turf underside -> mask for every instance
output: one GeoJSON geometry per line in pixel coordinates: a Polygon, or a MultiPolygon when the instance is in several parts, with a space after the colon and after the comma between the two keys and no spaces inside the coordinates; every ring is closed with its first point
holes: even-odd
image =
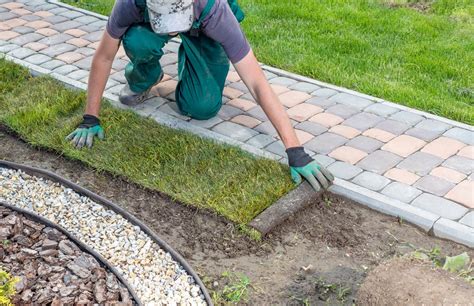
{"type": "Polygon", "coordinates": [[[26,69],[0,58],[0,123],[10,128],[32,145],[52,150],[69,158],[78,160],[100,171],[106,171],[148,188],[159,191],[182,203],[214,211],[239,224],[246,224],[276,200],[294,188],[287,167],[277,162],[255,157],[235,147],[219,144],[188,133],[171,129],[160,125],[152,120],[141,117],[130,111],[119,110],[111,106],[107,101],[103,101],[101,118],[106,134],[106,141],[97,141],[92,149],[76,150],[63,138],[80,123],[85,101],[85,92],[68,89],[49,77],[30,77],[26,69]]]}

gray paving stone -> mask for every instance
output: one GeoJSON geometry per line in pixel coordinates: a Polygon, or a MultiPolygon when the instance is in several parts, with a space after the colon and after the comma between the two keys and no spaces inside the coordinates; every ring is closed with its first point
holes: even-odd
{"type": "Polygon", "coordinates": [[[268,118],[261,107],[259,106],[252,108],[251,110],[247,111],[247,114],[255,118],[260,120],[261,121],[266,121],[270,120],[268,118]]]}
{"type": "Polygon", "coordinates": [[[334,150],[336,148],[342,145],[347,142],[346,138],[339,135],[328,132],[320,135],[307,142],[305,146],[316,153],[327,154],[334,150]]]}
{"type": "Polygon", "coordinates": [[[405,132],[405,134],[421,139],[425,141],[430,142],[435,139],[440,135],[440,133],[433,131],[431,131],[415,127],[416,128],[409,129],[409,130],[405,132]]]}
{"type": "Polygon", "coordinates": [[[67,8],[56,6],[58,7],[49,10],[49,12],[53,14],[58,15],[64,12],[68,11],[68,9],[65,9],[67,8]]]}
{"type": "Polygon", "coordinates": [[[53,70],[58,67],[67,64],[62,61],[58,60],[51,60],[51,58],[44,55],[38,54],[44,58],[47,58],[47,60],[39,65],[44,68],[49,70],[53,70]]]}
{"type": "Polygon", "coordinates": [[[18,59],[23,59],[36,53],[36,52],[30,49],[26,48],[17,48],[7,53],[7,54],[18,59]]]}
{"type": "Polygon", "coordinates": [[[390,116],[391,119],[407,124],[410,126],[413,126],[424,119],[425,118],[421,116],[407,111],[401,111],[399,112],[394,114],[390,116]]]}
{"type": "Polygon", "coordinates": [[[388,119],[381,122],[374,127],[391,133],[396,135],[400,135],[404,133],[404,132],[411,127],[408,124],[393,120],[388,119]]]}
{"type": "Polygon", "coordinates": [[[436,237],[452,240],[463,244],[471,248],[474,248],[474,228],[469,227],[454,221],[449,220],[444,218],[440,218],[433,226],[433,232],[436,237]]]}
{"type": "Polygon", "coordinates": [[[160,59],[160,63],[162,66],[166,66],[168,65],[177,63],[178,59],[177,54],[171,53],[167,53],[169,54],[164,54],[160,59]]]}
{"type": "Polygon", "coordinates": [[[88,33],[96,32],[97,31],[101,30],[100,27],[92,26],[90,25],[92,24],[86,24],[88,25],[84,25],[78,28],[79,29],[84,31],[88,33]]]}
{"type": "Polygon", "coordinates": [[[360,174],[353,179],[353,183],[371,190],[378,191],[380,190],[390,183],[391,181],[385,177],[382,176],[374,173],[365,171],[360,174]]]}
{"type": "Polygon", "coordinates": [[[158,97],[154,97],[150,99],[149,99],[138,105],[132,108],[137,113],[142,116],[147,117],[151,116],[158,108],[167,102],[164,98],[158,97]]]}
{"type": "Polygon", "coordinates": [[[327,131],[328,130],[326,127],[316,123],[308,121],[304,121],[300,123],[299,123],[294,127],[296,128],[305,131],[315,136],[319,135],[327,131]]]}
{"type": "Polygon", "coordinates": [[[178,53],[179,48],[180,44],[178,43],[176,43],[171,41],[169,42],[165,45],[164,50],[175,53],[178,53]]]}
{"type": "Polygon", "coordinates": [[[470,145],[474,145],[474,132],[464,129],[456,127],[449,130],[443,134],[445,136],[456,139],[462,142],[470,145]]]}
{"type": "Polygon", "coordinates": [[[466,225],[470,227],[474,228],[474,211],[470,211],[472,212],[467,213],[464,217],[459,220],[459,223],[466,225]]]}
{"type": "Polygon", "coordinates": [[[415,127],[434,132],[441,134],[453,126],[437,120],[430,119],[426,119],[417,124],[415,127]]]}
{"type": "MultiPolygon", "coordinates": [[[[176,103],[174,102],[168,102],[170,103],[166,103],[159,107],[157,112],[160,112],[168,114],[180,119],[187,121],[190,118],[186,116],[182,115],[176,103]]],[[[151,114],[151,117],[155,117],[155,113],[151,114]]]]}
{"type": "Polygon", "coordinates": [[[280,141],[276,141],[265,147],[265,151],[266,150],[272,153],[276,154],[285,158],[287,157],[286,150],[282,142],[280,141]]]}
{"type": "Polygon", "coordinates": [[[373,114],[367,113],[359,113],[349,118],[342,123],[342,125],[349,126],[354,128],[360,131],[364,131],[374,126],[380,122],[383,121],[383,118],[379,116],[373,114]]]}
{"type": "Polygon", "coordinates": [[[119,96],[117,95],[119,95],[121,90],[123,89],[124,85],[125,84],[121,84],[119,85],[118,85],[114,87],[108,89],[107,92],[111,94],[119,96]]]}
{"type": "Polygon", "coordinates": [[[7,41],[3,40],[0,39],[0,46],[3,46],[9,44],[7,41]]]}
{"type": "Polygon", "coordinates": [[[419,190],[411,186],[398,182],[393,182],[387,186],[382,190],[382,194],[383,194],[391,198],[397,199],[398,200],[404,203],[409,203],[414,199],[419,196],[422,192],[419,190]]]}
{"type": "MultiPolygon", "coordinates": [[[[36,21],[42,19],[41,17],[34,15],[25,15],[21,17],[23,18],[22,19],[30,22],[32,21],[36,21]]],[[[21,28],[19,27],[14,29],[14,30],[18,32],[18,28],[21,28]]],[[[28,28],[34,31],[34,29],[27,27],[24,28],[28,28]]]]}
{"type": "Polygon", "coordinates": [[[249,93],[249,90],[245,84],[241,81],[237,82],[234,82],[229,85],[229,87],[236,89],[244,93],[249,93]]]}
{"type": "Polygon", "coordinates": [[[36,33],[29,33],[27,34],[18,36],[10,41],[12,43],[22,46],[28,43],[37,41],[43,38],[44,38],[44,36],[36,33]]]}
{"type": "Polygon", "coordinates": [[[59,33],[48,37],[46,37],[38,41],[39,42],[50,46],[53,47],[56,45],[63,43],[73,38],[75,38],[74,37],[68,34],[63,33],[59,33]]]}
{"type": "Polygon", "coordinates": [[[190,123],[197,126],[204,128],[209,129],[218,124],[222,122],[223,120],[218,117],[213,117],[213,118],[206,120],[198,120],[194,119],[190,120],[190,123]]]}
{"type": "MultiPolygon", "coordinates": [[[[89,71],[81,70],[77,70],[68,74],[67,77],[76,80],[80,80],[84,78],[89,76],[89,71]]],[[[118,84],[116,81],[113,86],[118,85],[118,84]]],[[[109,86],[105,88],[109,88],[111,86],[109,86]]]]}
{"type": "Polygon", "coordinates": [[[82,47],[82,48],[77,49],[75,52],[79,53],[85,56],[91,56],[95,54],[95,50],[91,48],[86,47],[82,47]]]}
{"type": "Polygon", "coordinates": [[[305,103],[307,103],[315,105],[326,109],[327,108],[336,104],[335,102],[323,97],[312,97],[312,98],[307,100],[305,103]]]}
{"type": "Polygon", "coordinates": [[[92,42],[98,41],[102,38],[103,32],[104,31],[95,31],[97,32],[93,32],[86,35],[82,36],[82,38],[92,42]]]}
{"type": "MultiPolygon", "coordinates": [[[[49,61],[51,61],[51,58],[48,56],[41,54],[35,54],[25,59],[25,61],[35,65],[41,65],[49,61]]],[[[48,69],[49,68],[43,67],[44,68],[48,69]]]]}
{"type": "Polygon", "coordinates": [[[424,176],[428,174],[431,170],[439,165],[443,162],[443,159],[433,155],[427,153],[421,152],[416,152],[408,157],[396,166],[399,168],[404,169],[419,175],[424,176]]]}
{"type": "Polygon", "coordinates": [[[1,13],[0,14],[0,20],[4,22],[5,21],[7,21],[11,19],[16,18],[19,16],[15,14],[10,12],[3,12],[1,13]]]}
{"type": "Polygon", "coordinates": [[[399,109],[380,103],[373,103],[373,104],[367,107],[364,111],[375,114],[379,116],[386,117],[399,111],[399,109]]]}
{"type": "MultiPolygon", "coordinates": [[[[15,32],[19,33],[23,35],[30,33],[32,33],[36,31],[35,29],[28,27],[24,26],[20,26],[15,28],[15,32]]],[[[32,14],[31,16],[33,16],[32,14]]]]}
{"type": "Polygon", "coordinates": [[[124,71],[119,71],[111,75],[111,78],[119,82],[120,83],[126,83],[127,81],[125,77],[125,75],[124,71]]]}
{"type": "Polygon", "coordinates": [[[96,27],[102,30],[104,29],[107,23],[108,22],[103,20],[99,20],[90,24],[91,26],[96,27]]]}
{"type": "Polygon", "coordinates": [[[115,59],[113,63],[112,68],[117,71],[121,71],[121,70],[125,69],[126,66],[129,62],[125,60],[119,59],[115,59]]]}
{"type": "Polygon", "coordinates": [[[264,69],[264,73],[267,80],[269,80],[273,78],[277,77],[277,75],[269,71],[265,70],[264,69]]]}
{"type": "MultiPolygon", "coordinates": [[[[327,167],[334,163],[336,160],[332,158],[327,156],[328,155],[317,154],[311,157],[325,167],[327,167]]],[[[309,151],[307,150],[306,150],[307,152],[309,151]]]]}
{"type": "Polygon", "coordinates": [[[412,202],[412,205],[436,214],[448,219],[453,220],[458,220],[468,212],[468,209],[461,205],[446,199],[433,195],[427,193],[423,193],[412,202]]]}
{"type": "Polygon", "coordinates": [[[468,175],[474,172],[474,160],[465,157],[459,156],[456,155],[449,158],[443,163],[443,166],[456,170],[465,174],[468,175]]]}
{"type": "Polygon", "coordinates": [[[92,61],[93,57],[91,56],[82,59],[74,63],[74,65],[81,69],[86,70],[90,70],[92,63],[92,61]]]}
{"type": "Polygon", "coordinates": [[[170,65],[163,67],[163,71],[164,73],[169,75],[173,77],[177,76],[178,74],[178,69],[176,64],[171,64],[173,65],[170,65]]]}
{"type": "Polygon", "coordinates": [[[223,105],[218,114],[219,117],[224,120],[229,120],[234,117],[238,115],[243,114],[242,110],[239,109],[235,107],[228,105],[223,105]]]}
{"type": "Polygon", "coordinates": [[[254,102],[256,102],[253,96],[249,93],[246,93],[239,98],[247,100],[254,102]]]}
{"type": "Polygon", "coordinates": [[[36,10],[40,11],[43,10],[48,11],[52,9],[57,7],[58,6],[50,3],[46,3],[38,6],[36,6],[36,10]]]}
{"type": "Polygon", "coordinates": [[[338,92],[334,90],[327,88],[322,88],[310,93],[315,96],[320,97],[328,98],[333,96],[337,94],[338,94],[338,92]]]}
{"type": "Polygon", "coordinates": [[[289,86],[294,84],[298,82],[297,81],[291,78],[283,77],[277,77],[273,78],[269,81],[271,85],[272,84],[284,86],[289,86]]]}
{"type": "Polygon", "coordinates": [[[363,170],[358,167],[352,165],[344,162],[336,161],[328,167],[328,169],[334,176],[345,180],[349,180],[353,178],[357,175],[361,173],[363,170]]]}
{"type": "Polygon", "coordinates": [[[353,107],[357,109],[361,110],[365,108],[374,103],[374,102],[371,101],[357,96],[345,93],[338,93],[330,98],[330,100],[332,100],[340,104],[341,104],[353,107]]]}
{"type": "Polygon", "coordinates": [[[353,107],[345,105],[340,104],[336,104],[336,105],[330,107],[325,111],[327,112],[338,116],[344,119],[351,117],[360,112],[359,110],[353,107]]]}
{"type": "Polygon", "coordinates": [[[357,136],[349,141],[346,145],[363,151],[369,153],[371,153],[380,148],[383,144],[382,142],[370,137],[362,136],[357,136]]]}
{"type": "Polygon", "coordinates": [[[74,71],[78,70],[78,67],[77,67],[73,65],[63,65],[53,70],[54,73],[57,73],[63,75],[67,75],[74,71]]]}
{"type": "Polygon", "coordinates": [[[0,7],[0,13],[3,13],[9,11],[9,10],[3,7],[0,7]]]}
{"type": "Polygon", "coordinates": [[[77,11],[70,10],[59,14],[61,16],[63,16],[69,19],[73,19],[84,16],[84,14],[77,11]]]}
{"type": "Polygon", "coordinates": [[[395,154],[385,151],[379,150],[370,154],[360,161],[357,165],[363,169],[379,174],[383,174],[388,170],[396,166],[403,159],[395,154]]]}
{"type": "Polygon", "coordinates": [[[107,89],[111,88],[120,84],[120,83],[114,80],[109,78],[106,84],[106,89],[107,89]]]}
{"type": "Polygon", "coordinates": [[[79,22],[86,25],[97,21],[99,20],[98,18],[91,16],[86,15],[74,19],[74,21],[79,22]]]}
{"type": "Polygon", "coordinates": [[[275,138],[268,135],[262,134],[258,134],[260,135],[257,135],[248,140],[247,143],[248,144],[257,148],[263,148],[276,141],[276,139],[275,138]]]}
{"type": "Polygon", "coordinates": [[[426,192],[439,196],[443,196],[447,193],[453,188],[456,186],[452,183],[441,178],[434,176],[428,175],[419,179],[414,185],[416,187],[426,192]]]}
{"type": "Polygon", "coordinates": [[[304,92],[309,93],[313,92],[320,88],[320,86],[313,84],[305,82],[299,82],[294,84],[289,87],[290,89],[304,92]]]}
{"type": "Polygon", "coordinates": [[[261,133],[269,135],[274,137],[278,136],[278,134],[272,123],[270,121],[266,121],[253,128],[257,131],[261,133]]]}
{"type": "Polygon", "coordinates": [[[46,18],[44,20],[52,24],[55,24],[64,22],[68,20],[66,17],[57,15],[53,15],[46,18]]]}
{"type": "Polygon", "coordinates": [[[216,132],[230,137],[239,141],[244,142],[256,135],[259,133],[249,128],[248,128],[232,122],[225,121],[213,127],[212,130],[216,132]]]}
{"type": "Polygon", "coordinates": [[[7,53],[15,49],[19,48],[19,46],[15,44],[7,44],[0,46],[0,53],[7,53]]]}

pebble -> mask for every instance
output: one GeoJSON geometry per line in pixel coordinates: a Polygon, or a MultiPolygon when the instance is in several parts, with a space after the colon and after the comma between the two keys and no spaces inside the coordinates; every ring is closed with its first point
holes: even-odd
{"type": "MultiPolygon", "coordinates": [[[[0,168],[0,200],[15,206],[32,211],[63,227],[84,243],[95,250],[116,267],[135,291],[143,304],[148,305],[207,305],[200,289],[195,280],[191,282],[187,279],[192,279],[181,265],[172,259],[171,255],[163,250],[145,233],[121,216],[86,197],[82,196],[69,188],[43,178],[31,176],[21,171],[4,168],[0,168]]],[[[80,277],[89,277],[92,270],[84,268],[78,262],[68,264],[68,268],[80,277]]],[[[58,249],[65,254],[72,253],[74,247],[58,241],[58,249]]],[[[102,292],[102,285],[107,286],[104,280],[103,284],[96,284],[94,291],[96,298],[103,299],[102,292]]],[[[48,235],[51,244],[59,239],[54,230],[49,230],[48,235]]],[[[28,254],[37,254],[37,250],[23,249],[28,254]]],[[[31,227],[37,231],[41,231],[44,227],[38,228],[31,227]]],[[[48,252],[46,247],[43,252],[48,252]]]]}

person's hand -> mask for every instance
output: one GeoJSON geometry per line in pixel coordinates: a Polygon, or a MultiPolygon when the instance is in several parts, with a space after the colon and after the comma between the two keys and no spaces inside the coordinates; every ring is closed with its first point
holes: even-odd
{"type": "Polygon", "coordinates": [[[293,181],[297,184],[301,183],[303,176],[311,185],[315,191],[319,191],[322,186],[325,190],[330,186],[334,179],[334,176],[323,166],[313,159],[305,152],[303,147],[293,147],[286,150],[288,156],[288,160],[293,181]]]}
{"type": "Polygon", "coordinates": [[[66,140],[70,140],[73,145],[77,148],[81,148],[85,145],[90,148],[93,144],[93,140],[95,136],[102,140],[105,136],[103,128],[100,125],[100,120],[95,116],[87,114],[83,116],[83,120],[81,124],[70,134],[66,138],[66,140]]]}

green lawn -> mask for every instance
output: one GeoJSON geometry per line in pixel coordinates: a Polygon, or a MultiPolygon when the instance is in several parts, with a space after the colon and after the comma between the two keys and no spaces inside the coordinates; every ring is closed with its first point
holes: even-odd
{"type": "MultiPolygon", "coordinates": [[[[472,0],[350,0],[300,0],[284,1],[262,0],[238,0],[247,14],[243,27],[260,61],[270,65],[386,99],[398,103],[467,123],[474,124],[474,4],[472,0]],[[424,3],[427,9],[421,12],[409,6],[424,3]]],[[[114,0],[64,0],[69,3],[108,15],[114,0]]]]}
{"type": "Polygon", "coordinates": [[[272,203],[293,188],[288,168],[275,161],[255,158],[248,153],[234,147],[218,144],[191,134],[164,127],[149,119],[143,118],[129,111],[120,110],[111,106],[105,100],[101,115],[106,133],[106,141],[97,141],[92,149],[75,150],[64,138],[80,122],[84,106],[85,92],[67,89],[49,77],[30,78],[26,69],[0,58],[0,123],[7,126],[16,132],[24,139],[33,145],[53,150],[70,158],[79,160],[99,170],[107,171],[149,188],[162,192],[183,203],[214,211],[239,224],[246,224],[272,203]]]}

